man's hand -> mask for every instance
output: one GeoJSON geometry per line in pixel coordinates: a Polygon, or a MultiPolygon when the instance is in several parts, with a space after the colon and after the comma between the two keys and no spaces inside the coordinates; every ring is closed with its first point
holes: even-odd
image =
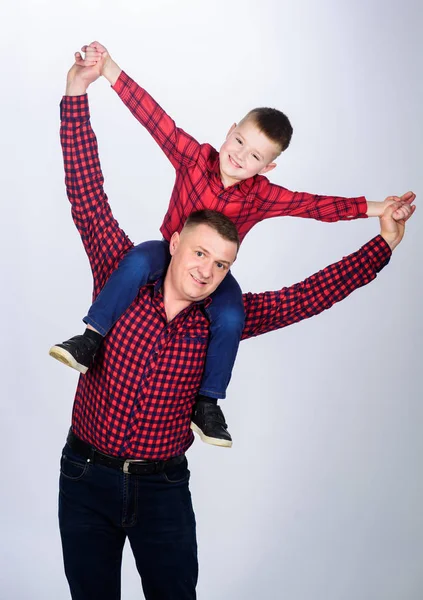
{"type": "Polygon", "coordinates": [[[82,58],[79,52],[75,52],[75,62],[69,71],[67,76],[66,95],[71,96],[84,95],[90,84],[100,77],[102,68],[103,67],[101,55],[97,53],[96,60],[92,59],[85,62],[82,58]]]}
{"type": "MultiPolygon", "coordinates": [[[[366,204],[368,204],[367,217],[379,216],[379,217],[383,215],[386,208],[394,203],[400,203],[410,205],[414,202],[416,196],[411,190],[399,197],[397,196],[389,196],[383,202],[370,201],[366,204]]],[[[401,219],[399,212],[398,215],[393,214],[395,219],[401,219]]]]}
{"type": "Polygon", "coordinates": [[[111,57],[105,47],[97,41],[95,41],[88,45],[84,45],[81,49],[84,54],[85,52],[85,60],[78,52],[77,64],[81,66],[88,67],[94,65],[99,65],[101,73],[110,83],[112,85],[114,85],[118,78],[121,72],[120,68],[111,57]]]}
{"type": "Polygon", "coordinates": [[[405,230],[405,223],[413,214],[416,208],[415,206],[408,202],[403,203],[397,202],[391,202],[385,209],[384,213],[378,218],[380,219],[381,235],[385,240],[393,251],[403,238],[405,230]]]}

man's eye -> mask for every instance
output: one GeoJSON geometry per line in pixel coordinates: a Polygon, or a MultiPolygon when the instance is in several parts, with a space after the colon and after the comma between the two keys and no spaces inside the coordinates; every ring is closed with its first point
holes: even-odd
{"type": "Polygon", "coordinates": [[[224,269],[225,267],[226,266],[222,263],[218,262],[219,263],[216,263],[217,268],[220,269],[224,269]]]}
{"type": "Polygon", "coordinates": [[[202,257],[204,255],[202,251],[196,251],[196,255],[199,257],[202,257]]]}

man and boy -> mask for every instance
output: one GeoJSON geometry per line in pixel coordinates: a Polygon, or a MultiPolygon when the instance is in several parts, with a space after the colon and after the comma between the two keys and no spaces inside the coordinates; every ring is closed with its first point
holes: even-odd
{"type": "MultiPolygon", "coordinates": [[[[104,338],[133,301],[141,287],[164,273],[170,260],[169,243],[174,231],[180,232],[186,219],[193,211],[208,208],[222,212],[236,224],[241,241],[255,224],[267,218],[288,215],[331,221],[381,215],[386,207],[395,200],[411,205],[415,196],[411,191],[400,197],[389,197],[383,202],[367,202],[365,198],[342,198],[294,192],[270,183],[264,175],[276,167],[275,158],[288,147],[292,134],[292,127],[287,116],[275,109],[263,108],[252,109],[239,123],[232,126],[219,152],[208,144],[201,144],[177,126],[148,93],[134,82],[113,60],[105,48],[97,41],[83,48],[85,59],[77,52],[76,61],[78,66],[95,69],[108,80],[125,104],[158,143],[176,170],[176,180],[168,209],[161,227],[163,240],[144,242],[126,254],[97,297],[84,320],[87,325],[86,332],[50,348],[52,356],[83,373],[89,369],[104,338]]],[[[210,320],[209,343],[202,381],[193,411],[191,428],[207,443],[228,447],[232,445],[232,439],[217,400],[225,397],[244,326],[245,316],[241,290],[230,272],[213,295],[211,304],[205,309],[210,320]]],[[[199,287],[207,282],[198,280],[199,287]]],[[[219,267],[224,270],[228,266],[223,264],[219,267]]]]}
{"type": "MultiPolygon", "coordinates": [[[[202,380],[211,326],[207,311],[212,303],[215,290],[224,282],[237,255],[240,237],[234,224],[226,215],[206,209],[192,212],[181,230],[173,232],[169,239],[170,264],[156,279],[141,287],[132,303],[118,319],[99,348],[92,366],[79,380],[74,403],[71,428],[61,458],[59,518],[66,574],[74,600],[117,600],[120,596],[122,549],[128,536],[147,600],[195,600],[198,571],[195,519],[189,489],[189,474],[185,453],[192,443],[191,414],[202,380]]],[[[91,264],[95,298],[133,245],[114,218],[104,190],[96,139],[90,123],[87,87],[100,76],[102,65],[80,66],[77,60],[68,73],[66,93],[61,104],[61,135],[68,197],[72,207],[72,215],[91,264]]],[[[412,205],[400,202],[387,206],[380,220],[382,232],[357,251],[298,284],[272,292],[243,294],[244,320],[243,339],[281,328],[319,313],[374,279],[404,235],[405,221],[415,212],[412,205]]]]}

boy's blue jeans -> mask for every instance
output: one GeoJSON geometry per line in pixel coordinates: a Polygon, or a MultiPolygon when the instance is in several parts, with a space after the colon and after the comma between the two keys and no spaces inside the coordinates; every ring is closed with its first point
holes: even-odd
{"type": "MultiPolygon", "coordinates": [[[[199,393],[214,398],[225,398],[245,321],[245,315],[241,289],[233,276],[229,272],[212,296],[212,301],[207,310],[210,321],[210,336],[203,378],[199,393]]],[[[92,305],[83,322],[91,325],[104,336],[134,300],[140,287],[159,278],[166,271],[170,258],[168,241],[147,241],[137,246],[126,254],[110,277],[92,305]]]]}
{"type": "Polygon", "coordinates": [[[186,460],[165,472],[151,475],[130,475],[103,465],[92,464],[77,454],[66,444],[63,450],[61,465],[59,503],[59,521],[65,570],[73,600],[119,600],[121,596],[121,572],[122,552],[127,537],[129,539],[146,600],[195,600],[198,572],[196,526],[189,487],[189,473],[186,460]]]}

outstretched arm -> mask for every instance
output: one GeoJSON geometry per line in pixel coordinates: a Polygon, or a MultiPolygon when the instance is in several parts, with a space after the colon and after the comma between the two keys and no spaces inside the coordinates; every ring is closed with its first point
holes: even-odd
{"type": "Polygon", "coordinates": [[[272,184],[264,177],[260,183],[257,193],[258,204],[262,207],[264,219],[281,216],[293,216],[305,218],[310,218],[326,222],[332,222],[366,217],[367,202],[364,196],[347,198],[335,196],[326,196],[301,192],[294,192],[275,184],[272,184]]]}
{"type": "MultiPolygon", "coordinates": [[[[399,196],[389,196],[383,202],[367,201],[365,197],[351,197],[325,196],[301,192],[293,192],[280,186],[270,183],[267,179],[263,179],[260,184],[257,197],[264,210],[264,218],[268,218],[280,216],[292,216],[315,219],[326,222],[331,222],[376,216],[381,216],[386,208],[394,202],[411,205],[414,201],[416,195],[411,191],[399,196]]],[[[399,218],[399,213],[394,216],[399,218]]]]}
{"type": "Polygon", "coordinates": [[[76,226],[81,236],[92,269],[94,281],[94,297],[98,293],[122,257],[133,245],[114,218],[103,187],[103,177],[100,164],[96,137],[91,127],[87,93],[88,86],[100,76],[99,65],[84,67],[79,66],[75,63],[68,74],[66,92],[61,104],[61,141],[64,160],[66,191],[72,207],[72,215],[76,226]]]}
{"type": "Polygon", "coordinates": [[[255,294],[250,293],[244,294],[244,302],[246,317],[243,339],[281,328],[318,314],[342,300],[355,290],[371,282],[389,261],[392,252],[403,238],[406,220],[413,214],[416,207],[395,203],[386,209],[384,214],[380,219],[381,233],[356,252],[329,266],[301,282],[278,291],[255,294]],[[393,218],[394,213],[399,216],[399,221],[393,218]]]}
{"type": "Polygon", "coordinates": [[[183,165],[188,166],[196,162],[198,158],[201,146],[194,138],[177,126],[173,120],[149,94],[126,74],[113,60],[104,46],[95,41],[89,45],[83,46],[82,50],[85,54],[85,60],[79,55],[79,66],[89,66],[101,56],[101,74],[108,80],[123,102],[139,122],[144,126],[166,155],[176,170],[183,165]]]}

